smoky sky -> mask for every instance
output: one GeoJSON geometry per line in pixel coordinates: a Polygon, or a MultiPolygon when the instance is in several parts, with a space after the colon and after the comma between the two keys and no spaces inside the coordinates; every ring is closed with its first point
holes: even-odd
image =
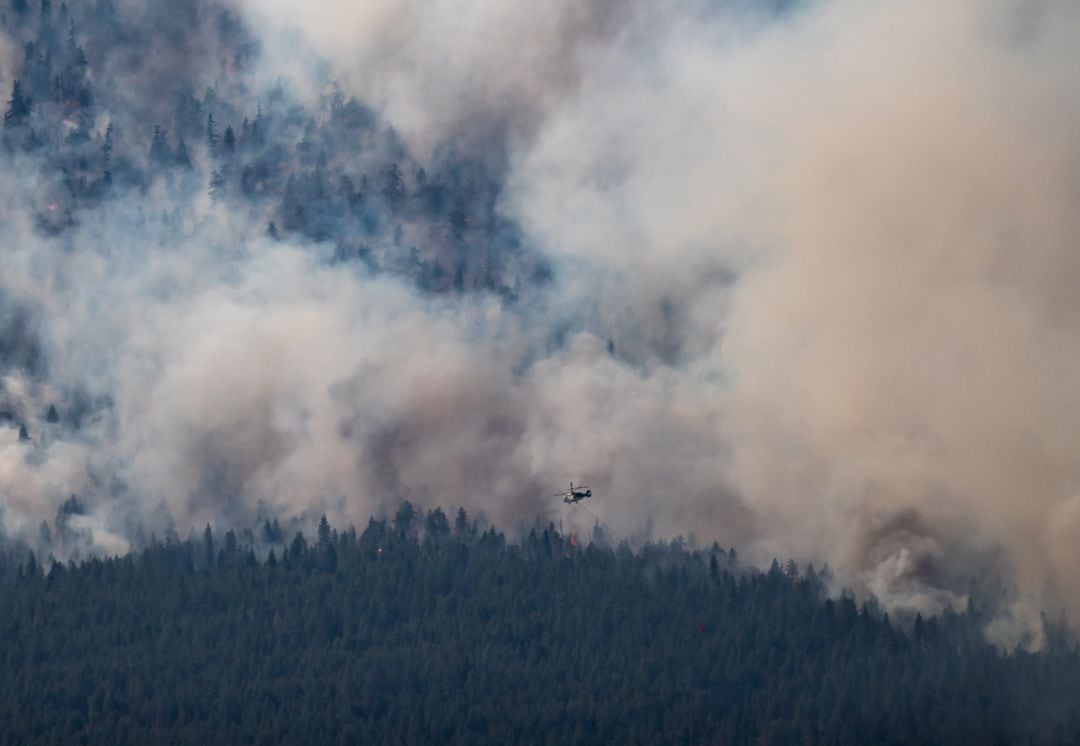
{"type": "MultiPolygon", "coordinates": [[[[891,607],[934,611],[991,596],[998,613],[989,633],[1001,642],[1037,641],[1039,610],[1080,611],[1070,570],[1080,558],[1080,303],[1076,299],[1080,135],[1075,51],[1080,11],[1068,2],[856,2],[850,0],[773,4],[694,2],[385,2],[300,4],[247,0],[179,16],[173,6],[118,6],[118,13],[163,14],[157,33],[179,39],[102,63],[100,74],[126,86],[87,126],[96,144],[111,121],[169,119],[174,102],[154,97],[174,69],[229,100],[231,123],[273,104],[272,89],[313,110],[337,89],[365,104],[385,128],[352,148],[363,165],[369,148],[405,154],[407,188],[422,189],[413,172],[448,144],[482,164],[494,185],[483,199],[501,243],[472,241],[469,255],[517,272],[513,291],[434,293],[398,275],[337,258],[332,245],[300,232],[269,238],[265,203],[218,203],[203,193],[215,160],[194,142],[192,182],[158,178],[51,233],[42,229],[42,196],[53,193],[35,152],[5,155],[0,296],[1,363],[0,480],[4,531],[30,541],[72,493],[83,501],[82,536],[100,551],[124,551],[138,532],[327,512],[333,520],[358,522],[407,498],[423,507],[461,505],[509,526],[561,519],[584,528],[594,521],[549,497],[571,478],[593,486],[592,510],[619,535],[638,536],[648,519],[658,535],[716,539],[763,563],[776,556],[830,564],[841,584],[875,594],[891,607]],[[183,216],[169,216],[174,194],[198,193],[183,216]]],[[[388,257],[396,242],[451,246],[441,231],[408,223],[374,255],[388,257]]],[[[16,42],[0,43],[2,84],[27,73],[16,42]]]]}

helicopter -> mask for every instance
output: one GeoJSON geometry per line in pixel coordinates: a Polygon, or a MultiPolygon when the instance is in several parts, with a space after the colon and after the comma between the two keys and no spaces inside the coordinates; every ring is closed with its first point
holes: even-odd
{"type": "Polygon", "coordinates": [[[576,504],[587,498],[592,496],[591,489],[586,485],[580,485],[575,487],[571,480],[569,490],[565,492],[554,494],[555,497],[562,497],[564,503],[571,504],[576,504]]]}

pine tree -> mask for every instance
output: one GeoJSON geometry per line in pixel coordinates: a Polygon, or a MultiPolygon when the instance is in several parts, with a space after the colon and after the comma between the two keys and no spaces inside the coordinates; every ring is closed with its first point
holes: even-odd
{"type": "Polygon", "coordinates": [[[467,513],[465,509],[462,506],[457,512],[454,527],[454,532],[456,536],[463,537],[471,533],[471,529],[467,513]]]}
{"type": "Polygon", "coordinates": [[[206,134],[205,136],[207,145],[212,155],[217,155],[218,141],[217,127],[212,113],[208,113],[207,117],[206,134]]]}
{"type": "Polygon", "coordinates": [[[168,145],[165,130],[159,125],[155,125],[152,136],[152,140],[149,154],[149,158],[151,162],[159,166],[165,166],[170,165],[173,161],[173,155],[168,145]]]}
{"type": "Polygon", "coordinates": [[[212,529],[208,523],[204,529],[203,540],[204,559],[207,567],[213,567],[215,555],[214,550],[214,541],[212,529]]]}
{"type": "Polygon", "coordinates": [[[331,530],[325,512],[322,516],[318,526],[317,537],[318,535],[318,545],[321,550],[325,550],[330,545],[331,539],[331,530]]]}
{"type": "Polygon", "coordinates": [[[209,193],[213,202],[218,203],[222,201],[225,197],[227,182],[225,177],[221,171],[215,169],[212,173],[209,185],[209,193]]]}
{"type": "Polygon", "coordinates": [[[113,150],[113,136],[114,128],[112,123],[110,122],[107,127],[101,149],[102,166],[107,170],[112,160],[113,150]]]}
{"type": "Polygon", "coordinates": [[[8,109],[5,113],[4,118],[4,122],[6,126],[19,126],[23,124],[30,115],[32,107],[32,98],[24,93],[20,80],[16,79],[13,83],[11,97],[8,102],[8,109]]]}
{"type": "Polygon", "coordinates": [[[73,62],[77,61],[79,46],[77,42],[74,20],[69,18],[67,41],[67,52],[69,57],[73,62]]]}
{"type": "Polygon", "coordinates": [[[175,156],[175,161],[177,165],[183,168],[190,169],[192,165],[186,144],[184,140],[180,138],[175,156]]]}
{"type": "Polygon", "coordinates": [[[446,515],[440,507],[437,507],[427,513],[424,524],[426,538],[430,541],[441,541],[450,535],[450,526],[446,515]]]}
{"type": "Polygon", "coordinates": [[[416,517],[416,511],[410,500],[405,500],[401,504],[394,518],[394,528],[401,536],[406,537],[410,536],[414,529],[414,525],[416,517]]]}
{"type": "Polygon", "coordinates": [[[388,204],[394,209],[398,209],[404,201],[406,195],[404,181],[400,168],[395,164],[391,164],[385,173],[385,177],[384,186],[382,192],[388,204]]]}
{"type": "Polygon", "coordinates": [[[294,562],[298,562],[302,561],[308,550],[308,545],[302,533],[298,531],[295,535],[289,546],[289,558],[294,562]]]}
{"type": "Polygon", "coordinates": [[[330,109],[332,117],[336,118],[342,114],[344,110],[345,102],[344,95],[340,87],[337,82],[334,82],[332,87],[333,91],[331,98],[330,109]]]}

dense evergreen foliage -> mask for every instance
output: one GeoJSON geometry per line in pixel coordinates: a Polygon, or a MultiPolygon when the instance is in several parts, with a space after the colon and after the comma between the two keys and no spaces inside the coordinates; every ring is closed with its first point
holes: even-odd
{"type": "MultiPolygon", "coordinates": [[[[280,82],[269,86],[253,83],[261,46],[230,3],[213,0],[142,3],[121,8],[110,0],[26,3],[0,0],[0,46],[23,53],[6,103],[0,137],[0,159],[7,167],[35,171],[28,194],[40,234],[58,236],[94,217],[93,210],[120,210],[126,200],[138,206],[130,232],[168,242],[190,233],[192,221],[203,220],[204,195],[275,237],[331,244],[337,261],[361,260],[369,269],[408,277],[426,292],[485,290],[513,300],[523,286],[545,282],[550,272],[544,260],[523,248],[519,229],[496,211],[504,163],[500,148],[492,147],[480,157],[463,155],[454,142],[440,143],[431,153],[411,154],[392,126],[362,101],[346,97],[332,80],[313,105],[280,82]]],[[[0,367],[4,362],[4,343],[0,342],[0,367]]]]}
{"type": "Polygon", "coordinates": [[[479,743],[976,743],[1075,742],[1080,735],[1080,713],[1073,706],[1080,687],[1080,653],[1056,641],[1044,653],[1003,653],[984,642],[976,613],[950,614],[900,628],[870,606],[824,598],[819,576],[776,564],[765,574],[737,565],[733,552],[689,550],[682,542],[651,544],[636,552],[598,540],[586,546],[550,526],[511,544],[494,529],[479,531],[460,513],[454,527],[439,509],[420,521],[407,506],[392,523],[372,520],[363,532],[336,533],[324,521],[310,543],[301,534],[274,546],[281,530],[269,523],[257,538],[262,560],[233,533],[154,544],[131,556],[41,568],[35,560],[6,570],[0,626],[0,741],[6,743],[132,743],[136,742],[479,743]]]}
{"type": "MultiPolygon", "coordinates": [[[[1043,651],[1002,651],[987,643],[979,609],[900,621],[847,595],[828,599],[822,576],[789,563],[760,572],[739,564],[733,551],[697,550],[681,542],[615,547],[599,528],[590,542],[541,525],[516,541],[436,509],[421,518],[406,503],[394,519],[337,533],[324,521],[309,539],[270,520],[261,529],[160,540],[141,536],[142,514],[106,525],[139,550],[105,559],[94,531],[136,499],[124,469],[106,460],[41,527],[39,506],[0,523],[0,743],[1080,743],[1080,651],[1049,625],[1043,651]]],[[[552,265],[501,210],[508,144],[466,148],[453,137],[414,153],[377,108],[345,94],[327,72],[315,91],[298,92],[259,73],[260,41],[227,0],[34,0],[0,0],[0,51],[6,64],[0,130],[5,245],[37,240],[75,257],[96,251],[101,265],[133,263],[149,245],[181,250],[201,240],[220,245],[220,256],[298,247],[316,263],[360,275],[393,275],[423,298],[481,295],[503,308],[525,309],[552,280],[552,265]]],[[[40,466],[58,443],[60,468],[41,490],[55,507],[78,463],[120,431],[104,413],[138,406],[117,399],[115,375],[97,390],[49,372],[89,367],[116,343],[106,330],[88,355],[56,355],[71,339],[46,335],[42,319],[71,317],[63,296],[87,291],[65,280],[46,292],[0,287],[0,428],[11,431],[12,463],[40,466]]],[[[667,296],[658,299],[661,323],[634,320],[632,307],[614,309],[629,345],[606,338],[607,356],[634,364],[634,345],[653,348],[665,366],[679,363],[681,306],[667,296]]],[[[395,462],[383,454],[385,442],[404,442],[400,463],[455,428],[438,429],[430,442],[413,435],[407,416],[387,417],[370,437],[373,470],[395,462]]],[[[230,481],[226,447],[190,494],[225,504],[251,474],[230,481]]],[[[519,436],[526,426],[497,412],[481,423],[485,445],[519,436]]],[[[588,310],[575,307],[539,346],[562,347],[588,310]]],[[[217,451],[216,424],[189,428],[193,451],[217,451]]],[[[261,457],[274,438],[239,438],[261,457]]],[[[343,408],[340,431],[368,415],[343,408]]],[[[362,370],[342,387],[366,386],[362,370]]],[[[154,295],[180,292],[163,280],[154,295]]],[[[192,266],[176,263],[177,275],[196,275],[192,266]]],[[[471,388],[461,411],[474,409],[471,388]]],[[[76,263],[58,278],[86,270],[76,263]]]]}

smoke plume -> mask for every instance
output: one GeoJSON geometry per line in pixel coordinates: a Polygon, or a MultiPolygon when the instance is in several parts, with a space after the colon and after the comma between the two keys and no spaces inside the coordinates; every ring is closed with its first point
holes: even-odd
{"type": "MultiPolygon", "coordinates": [[[[81,212],[64,201],[61,176],[47,175],[41,149],[9,147],[0,184],[0,488],[3,532],[31,543],[74,494],[81,551],[123,551],[140,535],[213,523],[246,526],[268,517],[327,514],[357,522],[406,498],[421,506],[463,505],[510,526],[551,519],[592,524],[550,497],[571,478],[593,486],[592,510],[620,536],[653,530],[734,544],[757,562],[777,556],[830,564],[842,584],[877,595],[888,607],[932,612],[976,603],[994,611],[993,639],[1038,644],[1040,609],[1080,616],[1080,596],[1068,573],[1080,557],[1080,252],[1080,117],[1074,47],[1080,8],[1057,0],[757,3],[560,1],[527,7],[489,1],[326,3],[311,7],[275,0],[238,0],[236,4],[116,9],[165,17],[158,51],[89,59],[115,85],[85,130],[97,148],[111,122],[170,121],[184,90],[160,81],[181,70],[224,126],[247,117],[296,150],[288,160],[310,176],[309,203],[340,170],[349,219],[319,217],[298,196],[305,181],[229,172],[217,145],[189,133],[192,176],[153,177],[81,212]],[[215,169],[252,192],[225,200],[205,187],[215,169]],[[339,139],[337,155],[314,157],[324,119],[339,139]],[[407,206],[381,168],[401,162],[407,206]]],[[[0,41],[3,85],[30,74],[15,37],[0,41]]],[[[113,160],[143,158],[149,134],[118,143],[113,160]]]]}

